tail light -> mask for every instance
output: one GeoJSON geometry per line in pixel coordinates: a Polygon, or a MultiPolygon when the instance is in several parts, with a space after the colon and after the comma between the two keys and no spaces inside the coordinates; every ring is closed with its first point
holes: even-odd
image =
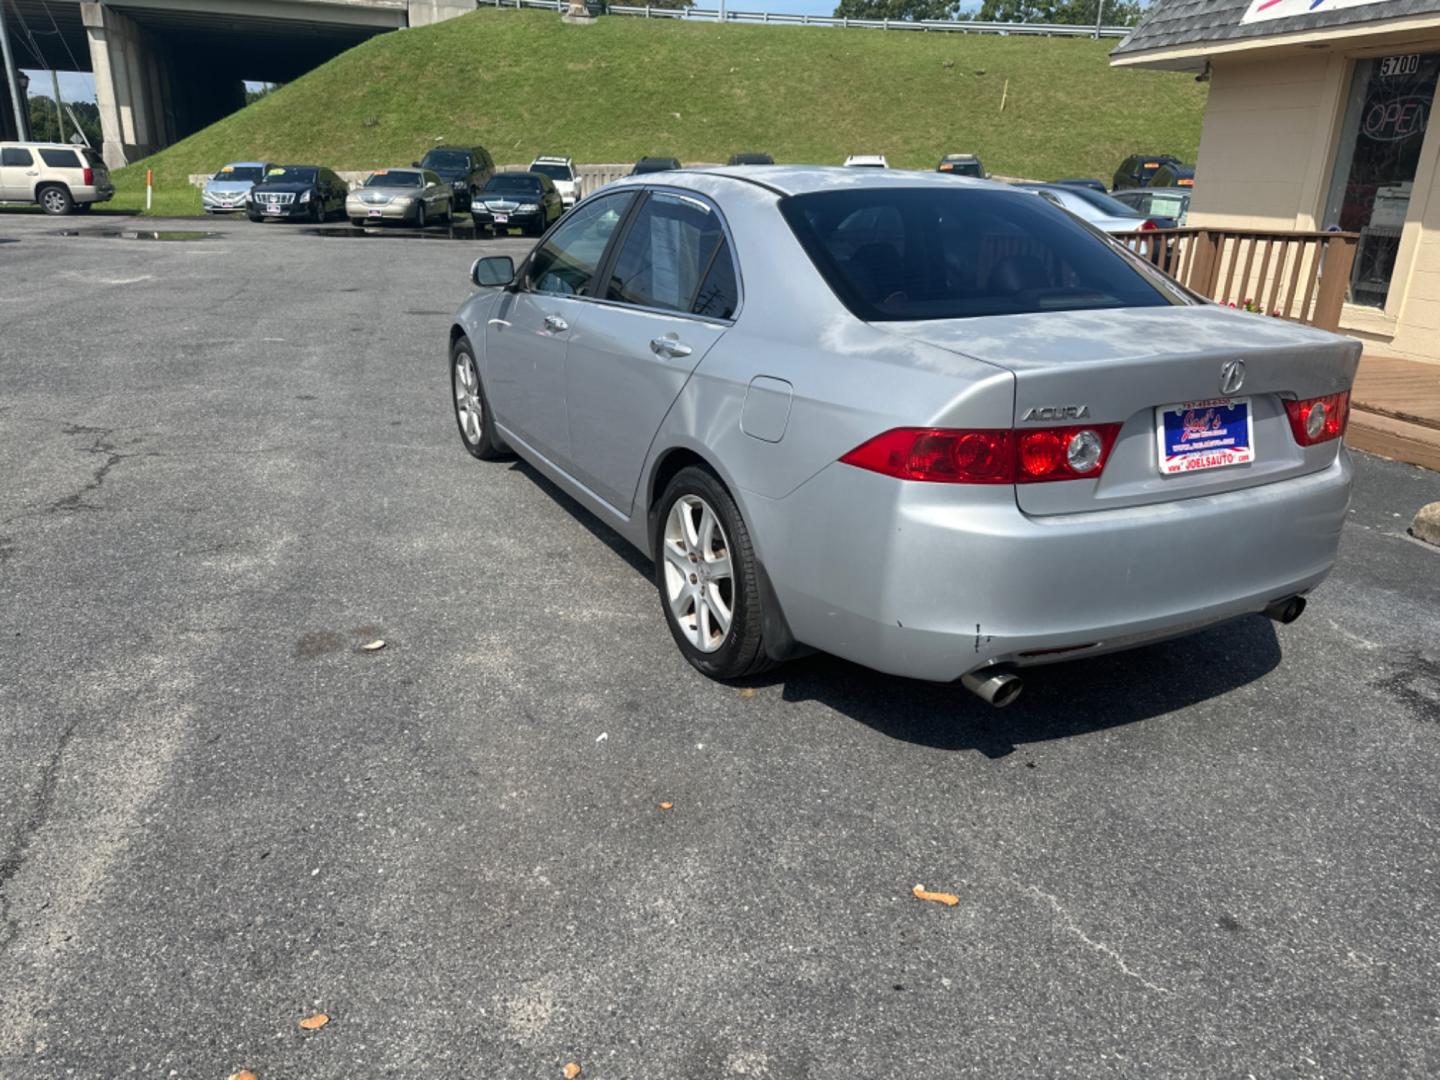
{"type": "Polygon", "coordinates": [[[1285,406],[1296,442],[1302,446],[1309,446],[1339,438],[1344,435],[1348,422],[1350,392],[1345,392],[1299,401],[1286,400],[1285,406]]]}
{"type": "Polygon", "coordinates": [[[94,182],[94,172],[93,168],[85,167],[82,174],[82,186],[93,186],[94,182]]]}
{"type": "Polygon", "coordinates": [[[1159,226],[1153,220],[1147,219],[1139,226],[1138,231],[1145,232],[1158,230],[1159,226]]]}
{"type": "Polygon", "coordinates": [[[1097,478],[1101,473],[1119,432],[1120,424],[1018,430],[906,428],[892,429],[864,443],[842,457],[840,462],[900,479],[927,482],[977,484],[1009,484],[1097,478]]]}

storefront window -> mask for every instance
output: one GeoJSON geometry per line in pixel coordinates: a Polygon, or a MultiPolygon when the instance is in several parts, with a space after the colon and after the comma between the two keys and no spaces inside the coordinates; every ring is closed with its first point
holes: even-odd
{"type": "Polygon", "coordinates": [[[1413,53],[1359,61],[1355,69],[1323,226],[1361,233],[1350,288],[1350,303],[1384,308],[1440,71],[1440,54],[1413,53]]]}

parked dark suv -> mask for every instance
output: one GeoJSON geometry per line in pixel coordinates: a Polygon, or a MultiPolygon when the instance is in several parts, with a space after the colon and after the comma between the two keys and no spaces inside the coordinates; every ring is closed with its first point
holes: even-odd
{"type": "Polygon", "coordinates": [[[639,159],[632,168],[630,175],[639,175],[672,170],[678,170],[681,166],[680,162],[675,157],[657,157],[647,156],[639,159]]]}
{"type": "Polygon", "coordinates": [[[320,223],[334,216],[343,216],[349,185],[329,168],[311,165],[271,166],[263,180],[252,186],[248,214],[251,221],[258,222],[268,219],[289,220],[300,219],[320,223]]]}
{"type": "Polygon", "coordinates": [[[1112,190],[1121,190],[1148,186],[1156,171],[1165,165],[1181,165],[1180,160],[1173,155],[1163,154],[1134,154],[1127,158],[1117,170],[1113,176],[1112,190]]]}
{"type": "Polygon", "coordinates": [[[453,210],[458,213],[468,212],[472,205],[474,196],[483,189],[495,171],[495,164],[489,152],[482,146],[461,147],[451,146],[438,146],[429,150],[421,160],[413,163],[413,167],[431,170],[452,186],[453,194],[453,210]]]}

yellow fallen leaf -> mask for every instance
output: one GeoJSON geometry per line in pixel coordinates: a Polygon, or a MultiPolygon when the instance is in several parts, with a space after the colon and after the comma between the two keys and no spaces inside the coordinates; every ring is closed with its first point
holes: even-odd
{"type": "Polygon", "coordinates": [[[952,907],[958,905],[960,899],[953,894],[927,891],[923,885],[917,884],[912,891],[915,897],[922,900],[940,903],[952,907]]]}
{"type": "Polygon", "coordinates": [[[385,648],[386,642],[382,639],[376,639],[362,646],[362,651],[373,652],[385,648]]]}
{"type": "Polygon", "coordinates": [[[746,687],[739,690],[739,695],[743,698],[754,698],[756,695],[756,690],[751,687],[746,687]]]}
{"type": "Polygon", "coordinates": [[[304,1030],[311,1031],[318,1030],[328,1024],[330,1019],[327,1014],[322,1013],[318,1013],[299,1020],[299,1027],[304,1030]]]}
{"type": "Polygon", "coordinates": [[[567,1080],[573,1080],[581,1074],[582,1069],[579,1064],[572,1061],[564,1066],[563,1073],[567,1080]]]}
{"type": "Polygon", "coordinates": [[[247,1069],[243,1069],[229,1076],[228,1080],[258,1080],[257,1076],[251,1071],[247,1069]]]}
{"type": "Polygon", "coordinates": [[[660,809],[665,810],[669,810],[673,808],[673,803],[668,801],[659,803],[660,809]]]}

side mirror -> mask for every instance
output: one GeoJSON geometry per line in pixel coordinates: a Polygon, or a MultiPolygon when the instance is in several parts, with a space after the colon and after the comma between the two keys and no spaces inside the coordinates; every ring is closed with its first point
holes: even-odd
{"type": "Polygon", "coordinates": [[[516,274],[513,259],[509,256],[490,256],[477,259],[471,269],[471,280],[477,287],[502,287],[511,284],[516,274]]]}

